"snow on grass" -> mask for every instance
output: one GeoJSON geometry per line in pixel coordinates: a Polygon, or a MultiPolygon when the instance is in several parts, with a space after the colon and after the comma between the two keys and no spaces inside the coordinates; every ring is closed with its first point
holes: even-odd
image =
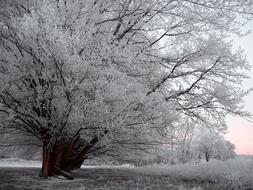
{"type": "Polygon", "coordinates": [[[83,169],[87,168],[102,169],[124,169],[131,168],[135,168],[135,166],[133,165],[127,164],[124,164],[120,165],[82,165],[81,168],[83,169]]]}
{"type": "Polygon", "coordinates": [[[41,161],[24,160],[22,159],[13,158],[9,158],[7,159],[0,159],[0,167],[4,167],[17,168],[41,168],[42,164],[41,161]]]}
{"type": "MultiPolygon", "coordinates": [[[[82,168],[85,169],[79,171],[81,175],[85,176],[84,179],[88,182],[86,178],[96,171],[98,171],[99,180],[103,176],[111,179],[111,177],[106,174],[103,174],[103,172],[110,172],[108,173],[117,172],[120,176],[122,171],[125,177],[124,171],[128,174],[132,173],[131,175],[135,174],[140,177],[139,174],[144,174],[142,180],[146,177],[150,180],[151,179],[161,178],[161,184],[165,182],[163,180],[173,180],[184,183],[193,183],[197,187],[203,186],[205,183],[209,189],[213,189],[215,184],[215,189],[249,189],[247,190],[253,189],[253,159],[249,157],[250,158],[240,158],[232,159],[225,161],[211,160],[210,162],[192,163],[173,165],[158,164],[156,165],[141,167],[136,167],[127,164],[118,166],[104,165],[95,166],[87,165],[83,165],[82,168]],[[91,170],[84,170],[89,168],[91,170]],[[86,172],[88,174],[81,174],[86,172]]],[[[4,167],[27,168],[41,168],[41,161],[30,161],[18,159],[0,159],[0,167],[4,167]]],[[[59,180],[52,178],[52,182],[58,182],[59,180]]],[[[75,180],[83,180],[83,176],[82,177],[75,180]]],[[[111,176],[115,178],[115,179],[116,174],[111,176]]]]}
{"type": "Polygon", "coordinates": [[[170,166],[168,165],[155,165],[138,168],[132,169],[136,172],[152,175],[163,175],[180,179],[185,180],[195,180],[200,182],[203,181],[208,181],[214,183],[219,183],[224,185],[224,186],[236,189],[243,189],[246,187],[253,188],[253,159],[238,158],[236,159],[232,159],[225,161],[211,160],[210,162],[192,163],[183,164],[170,166]]]}
{"type": "MultiPolygon", "coordinates": [[[[6,159],[0,159],[0,167],[21,168],[40,168],[42,167],[42,163],[41,161],[27,160],[15,158],[10,158],[6,159]]],[[[97,166],[91,165],[82,165],[81,168],[83,169],[88,168],[93,169],[91,168],[98,169],[111,169],[109,168],[115,169],[132,168],[135,166],[127,164],[122,164],[124,165],[95,165],[97,166]]]]}

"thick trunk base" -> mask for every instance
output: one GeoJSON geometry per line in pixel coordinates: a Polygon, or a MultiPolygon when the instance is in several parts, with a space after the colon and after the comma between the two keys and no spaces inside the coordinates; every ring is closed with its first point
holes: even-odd
{"type": "Polygon", "coordinates": [[[73,140],[67,140],[63,138],[62,139],[58,141],[54,147],[51,147],[46,141],[43,145],[43,152],[42,167],[41,176],[45,178],[49,177],[50,176],[61,175],[71,180],[74,179],[70,172],[71,171],[75,169],[79,169],[81,166],[85,158],[85,152],[79,151],[77,147],[78,147],[79,142],[77,139],[73,140]]]}
{"type": "Polygon", "coordinates": [[[81,127],[74,136],[70,139],[63,137],[57,140],[57,141],[52,148],[49,142],[52,137],[50,133],[46,131],[44,137],[43,150],[43,154],[42,169],[41,173],[42,177],[48,178],[48,176],[61,175],[69,179],[74,179],[70,172],[71,171],[80,168],[83,162],[87,157],[87,155],[97,143],[99,141],[99,137],[103,137],[108,131],[106,130],[98,136],[94,136],[90,142],[86,144],[82,143],[82,141],[79,134],[82,129],[81,127]]]}

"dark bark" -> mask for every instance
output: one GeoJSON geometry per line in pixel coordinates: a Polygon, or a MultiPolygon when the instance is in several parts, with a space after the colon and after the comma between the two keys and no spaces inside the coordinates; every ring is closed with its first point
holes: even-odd
{"type": "MultiPolygon", "coordinates": [[[[93,137],[93,138],[88,144],[84,145],[79,135],[75,135],[74,138],[70,139],[62,137],[55,144],[52,148],[49,142],[49,139],[45,140],[43,144],[43,151],[42,172],[42,177],[46,178],[50,176],[58,175],[62,175],[68,179],[74,179],[70,172],[71,171],[80,168],[83,162],[87,157],[87,155],[93,147],[97,144],[99,140],[98,136],[93,137]]],[[[105,132],[99,136],[104,136],[107,132],[108,131],[103,131],[105,132]]],[[[47,137],[50,135],[46,135],[47,137]]]]}
{"type": "Polygon", "coordinates": [[[210,157],[209,152],[205,152],[205,156],[207,163],[210,159],[210,157]]]}
{"type": "Polygon", "coordinates": [[[46,178],[50,176],[58,175],[62,175],[68,179],[73,179],[73,176],[69,173],[71,170],[80,168],[84,160],[84,157],[78,157],[79,153],[74,144],[78,142],[79,143],[78,141],[65,139],[66,138],[62,138],[54,145],[56,146],[52,147],[46,142],[44,142],[43,149],[42,173],[42,176],[46,178]]]}

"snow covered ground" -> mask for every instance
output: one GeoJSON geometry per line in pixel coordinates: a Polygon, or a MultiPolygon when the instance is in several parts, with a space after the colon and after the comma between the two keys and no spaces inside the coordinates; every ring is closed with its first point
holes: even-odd
{"type": "MultiPolygon", "coordinates": [[[[41,168],[42,166],[42,165],[41,161],[29,160],[20,159],[16,158],[11,158],[7,159],[0,159],[0,169],[1,167],[10,168],[41,168]]],[[[134,168],[134,166],[129,164],[125,164],[116,166],[108,165],[95,165],[97,166],[91,165],[82,165],[81,168],[98,168],[103,169],[116,168],[120,169],[121,168],[134,168]]]]}
{"type": "Polygon", "coordinates": [[[167,176],[173,178],[190,181],[196,181],[196,183],[207,182],[215,183],[220,185],[220,189],[226,188],[231,189],[246,189],[253,190],[253,157],[238,157],[235,159],[231,159],[226,161],[212,160],[209,162],[204,161],[198,164],[194,163],[190,163],[170,166],[166,165],[157,165],[147,166],[139,168],[133,168],[132,171],[143,174],[150,175],[167,176]]]}
{"type": "Polygon", "coordinates": [[[40,168],[42,166],[41,161],[33,161],[20,159],[14,158],[10,158],[12,159],[0,159],[0,167],[17,168],[40,168]]]}
{"type": "Polygon", "coordinates": [[[110,168],[88,168],[82,169],[73,173],[75,178],[74,180],[67,180],[62,177],[51,177],[47,179],[40,178],[38,177],[39,169],[33,168],[0,168],[0,189],[3,190],[50,190],[54,189],[55,190],[154,190],[205,190],[199,185],[195,185],[194,183],[190,183],[178,181],[161,176],[144,175],[135,173],[130,170],[122,169],[110,168]]]}
{"type": "Polygon", "coordinates": [[[0,159],[0,190],[9,189],[20,190],[25,188],[28,189],[35,189],[39,190],[46,189],[72,189],[77,190],[86,189],[109,189],[143,189],[160,189],[185,190],[189,189],[194,190],[214,189],[229,190],[233,189],[252,190],[253,188],[253,159],[250,157],[243,157],[224,161],[212,160],[209,162],[202,162],[198,164],[192,163],[171,166],[167,165],[156,165],[141,167],[134,167],[130,165],[112,166],[105,165],[99,166],[82,166],[82,169],[74,172],[75,180],[69,181],[61,177],[54,177],[47,179],[42,179],[38,177],[39,169],[41,166],[41,161],[29,161],[17,159],[0,159]]]}

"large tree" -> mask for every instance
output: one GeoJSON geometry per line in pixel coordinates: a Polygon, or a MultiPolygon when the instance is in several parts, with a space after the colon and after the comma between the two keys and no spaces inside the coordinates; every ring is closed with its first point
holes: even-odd
{"type": "Polygon", "coordinates": [[[6,133],[23,136],[39,143],[43,146],[43,162],[42,173],[45,177],[57,174],[69,175],[65,172],[80,167],[85,159],[100,155],[111,156],[117,158],[127,158],[127,154],[140,150],[144,151],[174,137],[176,128],[180,133],[180,127],[192,123],[221,130],[226,129],[225,116],[229,113],[246,117],[250,115],[243,110],[240,104],[247,93],[240,89],[241,81],[248,76],[243,73],[249,67],[241,51],[232,51],[231,42],[228,41],[229,34],[241,34],[240,28],[241,24],[236,18],[239,14],[248,19],[252,18],[253,2],[237,0],[227,1],[156,0],[74,0],[16,1],[6,1],[1,11],[0,62],[1,91],[0,96],[1,129],[6,133]]]}

